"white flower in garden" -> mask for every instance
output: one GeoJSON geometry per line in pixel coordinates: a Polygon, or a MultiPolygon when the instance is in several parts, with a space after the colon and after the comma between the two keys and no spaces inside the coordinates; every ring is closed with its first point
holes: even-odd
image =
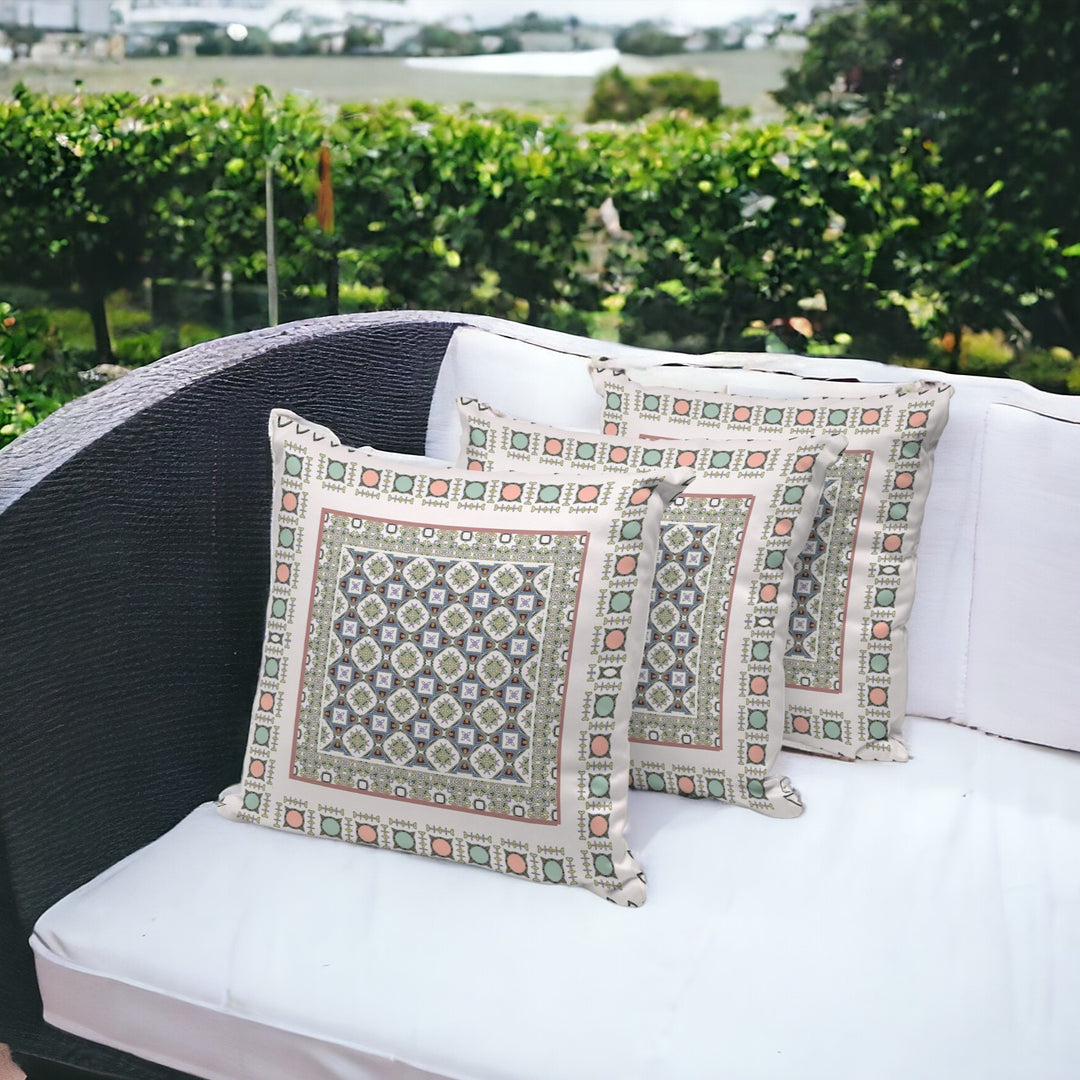
{"type": "Polygon", "coordinates": [[[745,219],[750,219],[761,213],[767,213],[776,203],[776,198],[771,195],[756,193],[750,193],[741,200],[740,214],[745,219]]]}
{"type": "Polygon", "coordinates": [[[841,215],[833,213],[830,217],[827,227],[823,234],[823,239],[827,241],[834,241],[840,238],[843,234],[846,228],[846,219],[841,215]]]}
{"type": "Polygon", "coordinates": [[[84,151],[82,146],[78,143],[73,141],[65,134],[60,134],[56,136],[57,143],[63,148],[70,151],[76,157],[81,159],[84,155],[84,151]]]}

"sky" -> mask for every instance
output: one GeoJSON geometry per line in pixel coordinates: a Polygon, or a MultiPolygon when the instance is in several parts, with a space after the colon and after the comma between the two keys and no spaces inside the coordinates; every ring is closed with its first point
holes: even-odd
{"type": "Polygon", "coordinates": [[[723,25],[740,17],[778,10],[796,12],[805,17],[818,0],[409,0],[409,11],[419,17],[430,18],[452,15],[470,14],[476,23],[490,22],[496,24],[516,15],[531,11],[546,15],[560,16],[574,14],[591,23],[613,23],[625,25],[641,19],[662,19],[702,26],[723,25]]]}

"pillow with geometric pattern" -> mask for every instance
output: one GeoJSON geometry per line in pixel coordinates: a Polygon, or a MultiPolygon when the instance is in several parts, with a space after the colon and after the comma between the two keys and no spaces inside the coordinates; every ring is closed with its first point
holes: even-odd
{"type": "Polygon", "coordinates": [[[628,721],[648,611],[647,582],[654,564],[663,505],[687,484],[690,471],[659,468],[581,479],[475,472],[428,466],[343,445],[332,432],[282,409],[269,416],[273,460],[272,565],[263,650],[239,797],[232,803],[237,819],[299,833],[486,868],[539,882],[580,885],[622,906],[640,905],[645,897],[644,877],[627,845],[628,721]]]}
{"type": "Polygon", "coordinates": [[[664,510],[659,558],[651,585],[649,623],[630,723],[632,785],[637,788],[725,800],[774,816],[791,817],[802,811],[800,795],[772,769],[782,744],[785,694],[783,660],[795,559],[804,547],[823,487],[825,472],[846,444],[839,438],[814,436],[782,440],[753,439],[654,441],[619,439],[561,430],[507,416],[469,399],[461,399],[462,450],[459,464],[471,469],[550,469],[558,477],[683,465],[694,468],[697,479],[664,510]]]}
{"type": "Polygon", "coordinates": [[[826,471],[825,487],[808,542],[798,558],[784,656],[787,691],[785,745],[835,757],[903,761],[910,756],[901,736],[907,697],[907,624],[915,592],[916,555],[936,446],[946,423],[953,387],[928,380],[894,385],[840,385],[804,380],[807,396],[764,397],[732,392],[689,391],[639,383],[614,364],[594,367],[594,382],[602,398],[604,431],[625,438],[844,436],[849,444],[839,460],[826,471]]]}

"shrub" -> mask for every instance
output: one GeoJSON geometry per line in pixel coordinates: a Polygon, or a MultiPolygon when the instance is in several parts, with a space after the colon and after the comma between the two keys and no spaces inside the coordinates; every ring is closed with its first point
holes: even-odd
{"type": "Polygon", "coordinates": [[[958,364],[959,370],[966,373],[991,376],[1003,374],[1015,358],[1015,350],[1006,340],[1003,330],[996,329],[990,331],[966,332],[961,336],[960,353],[958,364]]]}
{"type": "Polygon", "coordinates": [[[616,46],[622,53],[649,56],[671,55],[684,52],[684,38],[671,33],[649,22],[640,22],[621,31],[616,38],[616,46]]]}
{"type": "Polygon", "coordinates": [[[1008,370],[1009,376],[1054,392],[1069,392],[1080,393],[1080,358],[1074,357],[1070,351],[1062,347],[1054,347],[1049,349],[1033,348],[1022,351],[1017,360],[1008,370]]]}
{"type": "MultiPolygon", "coordinates": [[[[805,317],[812,331],[806,348],[874,357],[928,357],[929,342],[960,326],[973,327],[965,355],[941,354],[947,366],[1002,373],[1050,371],[1043,360],[1023,365],[993,333],[1038,292],[1049,301],[1069,259],[1053,236],[1006,219],[987,191],[946,184],[939,149],[910,128],[889,148],[869,147],[854,124],[804,119],[757,127],[689,114],[687,100],[704,109],[706,89],[682,75],[639,82],[615,71],[609,79],[623,97],[661,92],[682,103],[675,112],[628,126],[593,128],[506,111],[481,113],[416,102],[349,106],[331,123],[311,104],[273,101],[263,89],[239,104],[215,96],[50,98],[23,90],[0,104],[0,260],[38,288],[65,295],[89,273],[72,248],[117,258],[117,276],[133,291],[146,276],[218,283],[231,270],[237,327],[256,326],[266,308],[260,280],[265,270],[264,174],[269,166],[274,182],[281,296],[289,311],[315,312],[338,264],[341,304],[354,309],[417,307],[498,314],[572,332],[594,330],[627,342],[668,341],[687,349],[745,348],[744,329],[805,317]],[[337,214],[332,234],[317,222],[318,149],[330,141],[337,214]],[[51,193],[55,188],[71,195],[61,207],[51,193]]],[[[142,312],[124,315],[113,304],[108,313],[125,359],[140,363],[175,346],[142,312]]],[[[60,371],[74,372],[76,352],[91,349],[100,322],[62,311],[55,314],[54,347],[64,354],[48,375],[60,397],[60,371]]],[[[201,292],[206,308],[177,304],[175,320],[213,321],[223,306],[211,283],[201,292]]],[[[157,289],[156,309],[165,310],[165,289],[157,289]]]]}
{"type": "Polygon", "coordinates": [[[6,445],[59,407],[67,398],[50,393],[42,378],[48,375],[55,358],[55,337],[45,317],[39,313],[23,315],[7,302],[0,301],[0,447],[6,445]]]}
{"type": "Polygon", "coordinates": [[[118,337],[128,336],[147,332],[153,323],[150,312],[131,307],[131,295],[123,292],[109,298],[107,305],[109,322],[112,333],[118,337]]]}
{"type": "Polygon", "coordinates": [[[181,325],[178,332],[178,348],[184,349],[215,339],[221,336],[219,331],[201,324],[188,322],[181,325]]]}
{"type": "Polygon", "coordinates": [[[722,114],[720,86],[717,80],[699,77],[687,72],[677,71],[636,78],[628,76],[617,66],[599,76],[585,115],[586,122],[613,120],[621,122],[633,121],[658,110],[683,110],[708,120],[714,120],[722,114]]]}
{"type": "Polygon", "coordinates": [[[643,84],[644,80],[632,78],[626,75],[618,65],[598,77],[590,102],[585,113],[585,122],[592,123],[603,120],[626,122],[638,119],[650,110],[650,100],[643,84]]]}
{"type": "Polygon", "coordinates": [[[682,109],[709,120],[717,119],[721,111],[721,100],[720,85],[718,80],[698,77],[690,72],[677,71],[656,74],[646,78],[645,83],[655,102],[654,108],[682,109]]]}
{"type": "Polygon", "coordinates": [[[167,351],[164,346],[164,335],[162,331],[152,331],[147,333],[130,336],[117,340],[113,349],[117,361],[128,366],[141,366],[161,358],[167,351]]]}
{"type": "Polygon", "coordinates": [[[0,300],[0,364],[9,368],[40,364],[50,358],[55,349],[55,335],[44,313],[36,312],[23,316],[12,304],[0,300]]]}

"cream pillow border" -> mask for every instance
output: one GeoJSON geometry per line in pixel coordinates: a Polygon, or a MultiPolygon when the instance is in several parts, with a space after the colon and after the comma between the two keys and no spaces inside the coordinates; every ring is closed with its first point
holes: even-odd
{"type": "MultiPolygon", "coordinates": [[[[270,414],[274,480],[271,580],[259,683],[253,706],[240,796],[225,800],[224,811],[239,820],[310,835],[474,865],[541,882],[581,885],[621,906],[638,906],[645,900],[645,876],[626,844],[628,769],[628,717],[636,666],[625,661],[644,640],[648,591],[639,586],[655,559],[662,506],[690,482],[689,470],[590,478],[588,498],[604,511],[589,511],[580,485],[552,485],[550,476],[485,477],[442,467],[405,467],[400,456],[382,458],[376,450],[344,446],[332,432],[283,409],[270,414]],[[422,527],[426,523],[495,531],[505,522],[513,532],[550,521],[607,541],[594,589],[579,581],[579,594],[594,601],[592,612],[580,606],[572,638],[581,647],[566,676],[565,699],[576,703],[581,715],[564,716],[560,734],[559,824],[539,825],[481,816],[468,809],[440,807],[332,787],[317,789],[292,779],[293,742],[307,676],[303,668],[318,555],[318,524],[329,507],[346,514],[384,518],[389,511],[422,527]],[[611,650],[601,629],[623,633],[626,648],[611,650]],[[620,525],[632,519],[642,525],[637,538],[624,538],[620,525]],[[631,596],[630,608],[620,613],[610,602],[615,592],[631,596]],[[487,502],[487,491],[498,491],[499,502],[487,502]]],[[[584,556],[580,575],[597,574],[595,557],[584,556]]]]}
{"type": "Polygon", "coordinates": [[[857,658],[845,657],[841,671],[849,686],[841,695],[789,683],[784,745],[827,756],[864,760],[907,761],[910,755],[902,737],[907,695],[907,623],[914,598],[917,546],[932,473],[934,449],[946,424],[953,386],[927,379],[895,384],[833,384],[804,378],[807,395],[762,396],[736,390],[687,390],[640,383],[614,361],[593,364],[594,384],[602,397],[603,429],[610,434],[676,438],[683,434],[729,436],[740,431],[773,438],[799,430],[846,435],[850,443],[844,459],[865,452],[859,438],[868,435],[880,444],[872,456],[888,453],[885,466],[871,461],[865,476],[877,471],[874,514],[862,513],[852,558],[841,642],[847,637],[853,609],[860,610],[857,658]]]}
{"type": "MultiPolygon", "coordinates": [[[[697,478],[673,507],[700,491],[702,497],[753,493],[760,499],[762,486],[771,490],[767,511],[753,514],[760,535],[744,538],[751,543],[740,559],[738,584],[753,601],[736,600],[745,625],[729,623],[730,639],[724,650],[731,668],[739,671],[737,717],[723,716],[724,748],[715,750],[696,744],[649,752],[649,740],[631,737],[631,775],[634,788],[719,799],[772,816],[791,817],[802,813],[802,799],[786,777],[771,774],[783,739],[785,689],[783,668],[795,557],[810,531],[827,467],[836,461],[847,442],[841,436],[771,439],[744,438],[678,441],[626,440],[565,430],[510,416],[474,399],[458,399],[462,431],[458,466],[471,469],[548,468],[554,474],[587,476],[611,467],[624,471],[643,469],[642,458],[653,455],[652,467],[681,465],[695,469],[697,478]],[[785,455],[788,471],[761,472],[777,450],[785,455]],[[769,648],[767,658],[755,657],[752,648],[755,636],[769,648]],[[782,553],[781,561],[770,566],[771,555],[782,553]],[[713,465],[719,453],[726,459],[724,465],[713,465]],[[798,502],[787,501],[796,489],[798,502]],[[763,484],[763,477],[771,475],[776,479],[763,484]]],[[[734,698],[730,680],[721,706],[734,698]]],[[[674,507],[667,508],[664,520],[669,520],[674,507]]]]}

